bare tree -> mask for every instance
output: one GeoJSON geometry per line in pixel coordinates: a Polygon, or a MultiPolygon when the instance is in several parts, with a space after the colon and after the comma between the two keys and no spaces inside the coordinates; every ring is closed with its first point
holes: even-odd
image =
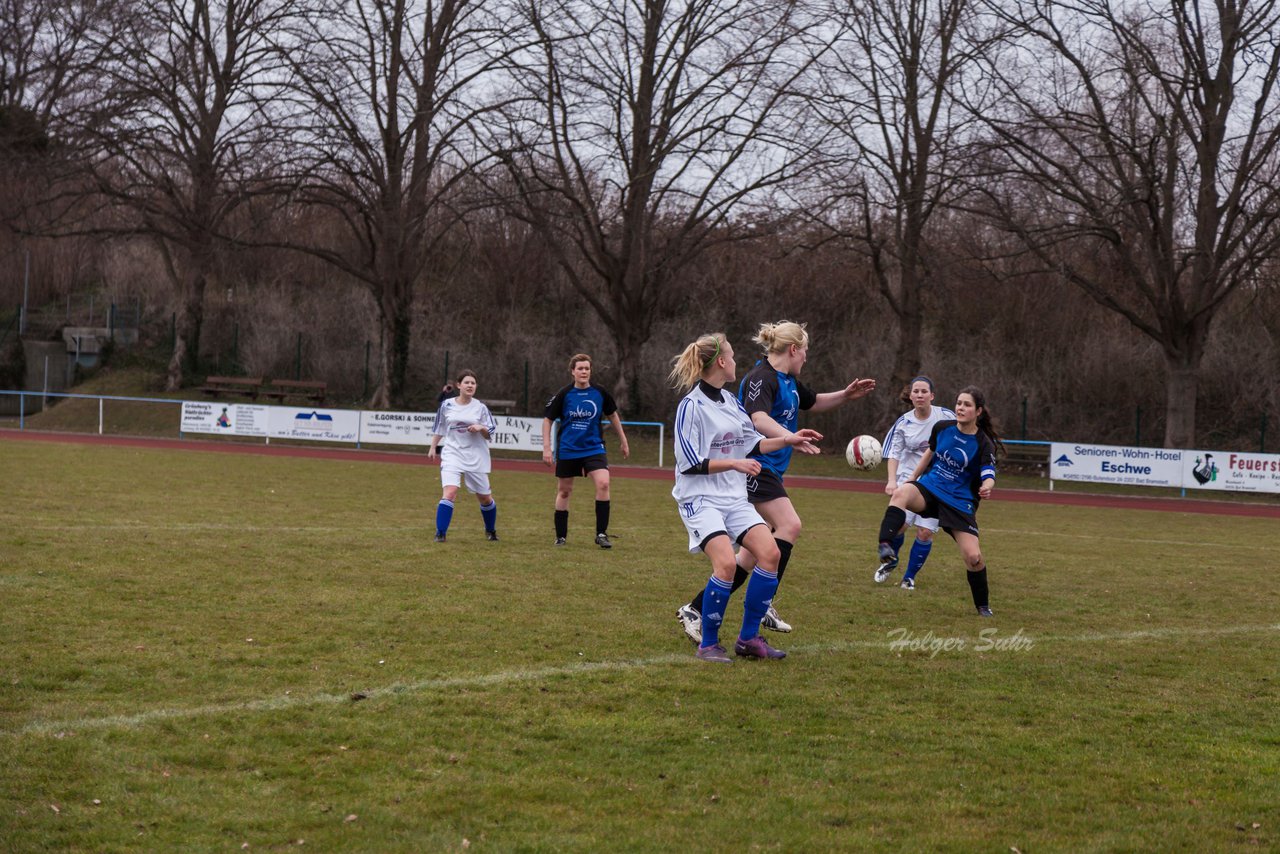
{"type": "Polygon", "coordinates": [[[977,122],[953,97],[953,89],[973,68],[978,41],[974,26],[974,0],[832,0],[828,16],[839,33],[832,50],[822,56],[812,106],[815,119],[825,130],[824,168],[817,170],[825,201],[810,210],[835,237],[866,256],[878,288],[896,318],[898,329],[892,388],[900,387],[921,371],[924,295],[939,270],[930,249],[930,226],[935,214],[954,197],[957,187],[955,161],[977,122]]]}
{"type": "Polygon", "coordinates": [[[368,287],[377,303],[381,327],[381,380],[369,404],[376,407],[404,405],[415,288],[428,281],[443,286],[444,275],[429,276],[435,251],[465,208],[458,195],[463,179],[480,159],[474,144],[476,124],[506,98],[489,78],[494,67],[503,61],[507,28],[501,4],[469,0],[331,0],[309,17],[298,38],[305,48],[294,53],[300,97],[315,112],[300,134],[310,158],[299,199],[332,211],[343,236],[335,242],[294,240],[291,245],[318,256],[368,287]]]}
{"type": "Polygon", "coordinates": [[[502,157],[520,193],[509,209],[538,228],[579,295],[612,332],[618,367],[614,393],[622,406],[637,408],[642,348],[651,335],[655,318],[678,299],[681,272],[695,256],[717,241],[738,239],[752,230],[750,210],[770,204],[770,190],[793,177],[799,161],[794,130],[787,122],[793,84],[813,60],[808,38],[817,28],[800,6],[785,1],[739,4],[730,0],[528,0],[523,10],[537,38],[512,85],[529,98],[529,110],[512,118],[502,157]]]}
{"type": "Polygon", "coordinates": [[[40,128],[49,128],[59,114],[67,112],[93,90],[100,66],[107,58],[101,40],[92,36],[110,26],[119,4],[115,2],[91,2],[87,0],[0,0],[0,110],[22,109],[40,128]]]}
{"type": "Polygon", "coordinates": [[[1198,376],[1213,318],[1233,291],[1254,286],[1259,269],[1280,247],[1280,99],[1275,88],[1280,67],[1280,8],[1275,1],[1229,0],[1114,6],[1105,0],[1044,1],[1015,8],[991,3],[989,12],[1014,29],[1017,41],[991,59],[986,71],[1002,87],[1002,109],[983,112],[994,141],[987,152],[991,169],[973,185],[984,197],[985,211],[1042,264],[1161,345],[1165,357],[1166,447],[1190,447],[1195,443],[1198,376]]]}
{"type": "Polygon", "coordinates": [[[106,232],[143,234],[155,240],[180,303],[166,387],[178,389],[186,372],[197,371],[205,289],[215,271],[220,238],[230,227],[232,215],[270,171],[278,152],[273,93],[280,85],[283,72],[273,34],[286,23],[293,9],[293,0],[136,0],[117,31],[97,32],[97,48],[106,59],[101,70],[107,83],[94,102],[78,115],[78,134],[98,191],[112,210],[101,213],[88,227],[106,232]]]}

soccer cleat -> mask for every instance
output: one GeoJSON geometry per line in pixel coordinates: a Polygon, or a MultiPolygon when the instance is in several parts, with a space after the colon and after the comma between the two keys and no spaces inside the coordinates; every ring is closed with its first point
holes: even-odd
{"type": "Polygon", "coordinates": [[[993,617],[993,614],[989,606],[978,606],[977,611],[979,616],[986,617],[993,617]]]}
{"type": "Polygon", "coordinates": [[[786,657],[786,652],[773,648],[760,635],[745,641],[740,638],[735,644],[735,654],[741,657],[747,657],[759,659],[781,659],[786,657]]]}
{"type": "Polygon", "coordinates": [[[446,543],[446,534],[439,532],[437,532],[434,537],[433,542],[436,543],[446,543]]]}
{"type": "Polygon", "coordinates": [[[612,545],[607,534],[605,533],[596,533],[595,542],[601,549],[611,549],[612,545]]]}
{"type": "Polygon", "coordinates": [[[782,620],[775,608],[771,604],[761,622],[762,627],[772,631],[783,633],[788,633],[792,631],[792,626],[788,623],[782,620]]]}
{"type": "Polygon", "coordinates": [[[912,592],[915,588],[914,580],[911,578],[905,578],[905,576],[900,585],[901,588],[912,592]]]}
{"type": "Polygon", "coordinates": [[[677,617],[686,636],[696,645],[701,645],[702,636],[701,627],[701,614],[688,603],[680,607],[677,612],[677,617]]]}
{"type": "Polygon", "coordinates": [[[566,545],[566,538],[562,537],[557,537],[554,544],[556,546],[562,546],[566,545]]]}
{"type": "Polygon", "coordinates": [[[493,542],[497,542],[499,539],[497,535],[496,530],[486,530],[486,540],[493,542]]]}
{"type": "Polygon", "coordinates": [[[892,548],[888,543],[880,543],[878,553],[880,564],[874,575],[874,579],[876,583],[882,583],[892,574],[899,564],[899,560],[892,548]]]}
{"type": "Polygon", "coordinates": [[[728,655],[723,646],[717,644],[709,646],[699,646],[695,654],[698,659],[709,662],[718,663],[731,664],[732,660],[728,655]]]}

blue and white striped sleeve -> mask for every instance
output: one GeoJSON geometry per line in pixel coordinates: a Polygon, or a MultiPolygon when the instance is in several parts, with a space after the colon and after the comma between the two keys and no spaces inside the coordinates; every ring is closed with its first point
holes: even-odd
{"type": "Polygon", "coordinates": [[[481,424],[489,431],[491,438],[497,431],[497,427],[496,420],[487,406],[482,404],[482,409],[481,424]]]}
{"type": "Polygon", "coordinates": [[[432,427],[432,434],[438,436],[446,436],[447,421],[446,410],[450,404],[451,399],[446,399],[440,403],[432,427]]]}
{"type": "Polygon", "coordinates": [[[882,457],[902,460],[902,446],[900,442],[895,442],[900,431],[899,428],[906,416],[904,415],[897,418],[885,436],[882,446],[882,457]]]}
{"type": "Polygon", "coordinates": [[[705,458],[700,449],[703,447],[703,426],[698,416],[697,405],[687,397],[680,402],[677,410],[674,433],[676,468],[677,472],[683,472],[700,466],[705,458]]]}

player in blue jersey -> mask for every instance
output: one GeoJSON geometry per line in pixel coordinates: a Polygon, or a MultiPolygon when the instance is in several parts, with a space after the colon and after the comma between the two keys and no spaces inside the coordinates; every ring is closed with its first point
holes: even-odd
{"type": "Polygon", "coordinates": [[[676,459],[675,484],[672,493],[688,535],[689,552],[704,551],[713,568],[702,597],[705,606],[697,657],[705,661],[730,664],[731,660],[718,638],[732,589],[736,566],[734,544],[742,545],[743,553],[752,554],[752,569],[744,596],[744,619],[734,650],[738,656],[761,659],[781,659],[785,653],[770,646],[759,634],[760,623],[770,605],[777,586],[780,553],[766,529],[764,520],[747,499],[746,478],[761,473],[760,456],[790,446],[810,452],[820,435],[813,430],[786,431],[784,436],[767,438],[758,432],[740,401],[724,387],[737,376],[733,350],[721,332],[701,336],[672,361],[671,385],[688,392],[679,404],[673,433],[676,459]]]}
{"type": "MultiPolygon", "coordinates": [[[[935,394],[932,380],[926,376],[916,376],[905,389],[900,399],[912,408],[897,419],[886,435],[882,445],[887,469],[886,494],[892,496],[900,485],[911,480],[929,444],[933,426],[938,421],[955,419],[955,413],[947,408],[933,405],[935,394]]],[[[939,527],[939,520],[908,512],[903,530],[899,531],[891,543],[894,551],[892,559],[881,563],[874,574],[875,583],[884,583],[899,565],[899,554],[904,541],[905,526],[915,526],[915,537],[909,555],[908,566],[900,585],[903,589],[914,590],[916,577],[931,551],[933,538],[939,527]]]]}
{"type": "Polygon", "coordinates": [[[614,399],[606,389],[591,382],[592,362],[588,354],[578,353],[570,359],[570,371],[573,382],[558,391],[545,406],[543,428],[543,462],[549,466],[554,463],[558,484],[554,512],[555,545],[565,545],[567,536],[569,502],[576,477],[585,476],[591,479],[595,488],[596,533],[595,542],[602,549],[613,548],[608,533],[611,503],[610,478],[603,434],[603,422],[607,418],[617,434],[624,459],[629,458],[629,446],[614,399]],[[559,421],[556,448],[553,454],[551,439],[553,424],[559,421]]]}
{"type": "Polygon", "coordinates": [[[923,455],[912,480],[896,488],[880,525],[878,555],[882,564],[893,557],[892,540],[905,525],[907,511],[938,519],[940,526],[956,541],[966,565],[967,577],[975,606],[980,616],[991,617],[986,562],[980,548],[976,513],[980,500],[991,496],[995,483],[997,454],[1003,449],[982,392],[971,385],[957,395],[954,420],[940,421],[933,426],[928,449],[923,455]]]}
{"type": "Polygon", "coordinates": [[[463,483],[478,498],[487,540],[497,542],[496,524],[497,510],[489,480],[491,462],[488,444],[496,430],[496,422],[486,405],[474,397],[477,387],[476,375],[470,370],[460,372],[457,381],[458,395],[440,402],[434,423],[427,455],[430,461],[436,458],[438,444],[449,452],[441,455],[442,498],[437,506],[435,543],[444,543],[453,513],[456,494],[463,483]]]}
{"type": "MultiPolygon", "coordinates": [[[[762,347],[765,355],[744,377],[739,387],[738,396],[756,429],[765,437],[784,437],[796,431],[800,411],[823,412],[868,395],[875,387],[874,379],[856,379],[838,392],[816,393],[798,379],[807,358],[810,340],[804,325],[785,320],[761,325],[753,341],[762,347]]],[[[777,572],[780,584],[786,569],[795,543],[801,531],[802,523],[783,485],[783,478],[791,460],[792,448],[788,445],[760,456],[760,472],[747,477],[748,500],[772,528],[776,547],[781,551],[777,572]]],[[[701,643],[702,595],[700,591],[691,601],[677,610],[677,617],[687,636],[696,643],[701,643]]],[[[748,549],[741,552],[733,584],[735,590],[746,582],[758,556],[748,549]]],[[[792,627],[780,617],[771,603],[762,625],[772,631],[789,632],[792,627]]],[[[817,453],[817,448],[801,446],[802,452],[817,453]]]]}

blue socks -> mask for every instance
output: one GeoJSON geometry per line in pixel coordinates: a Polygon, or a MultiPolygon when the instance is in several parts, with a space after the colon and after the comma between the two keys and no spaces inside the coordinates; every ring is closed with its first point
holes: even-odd
{"type": "Polygon", "coordinates": [[[444,535],[447,531],[450,524],[454,506],[453,502],[445,499],[441,499],[437,507],[436,520],[436,526],[437,534],[444,535]]]}
{"type": "Polygon", "coordinates": [[[702,647],[718,644],[718,633],[724,617],[724,613],[732,590],[732,583],[724,582],[711,575],[703,594],[701,626],[702,632],[702,647]]]}
{"type": "Polygon", "coordinates": [[[905,536],[904,532],[899,532],[889,543],[893,549],[896,558],[898,556],[905,540],[905,536]]]}
{"type": "Polygon", "coordinates": [[[913,579],[923,566],[930,553],[932,545],[932,540],[928,542],[922,542],[917,539],[913,543],[912,547],[910,551],[909,562],[907,570],[904,574],[904,579],[913,579]]]}
{"type": "Polygon", "coordinates": [[[756,566],[747,582],[744,605],[744,620],[740,640],[750,640],[758,635],[760,623],[773,599],[778,586],[778,575],[756,566]]]}
{"type": "Polygon", "coordinates": [[[480,508],[486,532],[492,532],[496,530],[496,519],[497,515],[496,500],[491,500],[488,505],[480,505],[480,508]]]}

